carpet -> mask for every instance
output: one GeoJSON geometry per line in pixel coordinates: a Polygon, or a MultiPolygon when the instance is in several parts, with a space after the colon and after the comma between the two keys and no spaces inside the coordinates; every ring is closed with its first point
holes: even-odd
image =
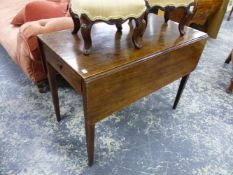
{"type": "Polygon", "coordinates": [[[50,92],[41,95],[35,86],[12,61],[2,47],[0,47],[0,175],[7,175],[95,175],[224,175],[233,175],[233,95],[225,92],[233,74],[232,65],[223,64],[233,46],[233,19],[228,23],[225,19],[217,39],[209,39],[197,69],[192,73],[176,110],[172,110],[172,106],[179,84],[179,80],[140,100],[126,108],[111,115],[108,119],[96,124],[95,164],[91,167],[87,167],[87,160],[83,113],[82,98],[62,79],[59,87],[62,121],[57,124],[54,112],[50,92]]]}

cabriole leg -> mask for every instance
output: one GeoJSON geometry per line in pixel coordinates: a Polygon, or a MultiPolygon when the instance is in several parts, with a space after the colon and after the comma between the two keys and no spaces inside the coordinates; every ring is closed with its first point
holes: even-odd
{"type": "Polygon", "coordinates": [[[82,16],[81,17],[81,32],[84,42],[83,54],[85,55],[89,55],[91,50],[92,45],[91,32],[92,25],[93,25],[89,19],[86,18],[88,17],[82,16]]]}
{"type": "Polygon", "coordinates": [[[142,47],[142,37],[145,31],[146,27],[146,22],[144,18],[144,16],[139,19],[134,20],[136,21],[136,26],[133,32],[133,36],[132,37],[133,43],[135,47],[136,48],[138,49],[142,47]]]}
{"type": "Polygon", "coordinates": [[[188,6],[190,7],[184,8],[184,15],[182,19],[181,17],[181,20],[179,24],[179,25],[178,29],[179,27],[180,36],[181,36],[185,35],[185,31],[184,29],[185,25],[187,25],[193,15],[193,8],[191,11],[192,6],[194,9],[193,5],[188,6]]]}

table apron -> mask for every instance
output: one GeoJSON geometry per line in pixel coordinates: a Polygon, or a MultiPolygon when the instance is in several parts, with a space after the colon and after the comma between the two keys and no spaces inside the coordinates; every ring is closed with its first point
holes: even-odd
{"type": "Polygon", "coordinates": [[[44,45],[42,45],[46,61],[60,74],[63,76],[76,91],[82,94],[82,80],[81,76],[77,73],[69,66],[57,55],[53,52],[50,48],[43,44],[44,45]]]}

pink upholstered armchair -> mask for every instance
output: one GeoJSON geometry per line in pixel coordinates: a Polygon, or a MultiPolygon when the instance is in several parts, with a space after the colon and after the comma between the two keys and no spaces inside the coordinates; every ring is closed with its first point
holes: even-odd
{"type": "MultiPolygon", "coordinates": [[[[1,15],[0,24],[0,43],[5,49],[13,60],[32,81],[38,86],[40,91],[43,91],[42,87],[43,81],[47,78],[41,62],[36,36],[40,34],[56,31],[68,29],[73,28],[73,23],[71,18],[64,15],[64,17],[55,18],[47,19],[43,19],[35,21],[27,22],[20,26],[12,26],[11,22],[15,15],[29,2],[34,0],[22,0],[18,1],[12,0],[1,1],[0,10],[0,17],[1,15]]],[[[49,1],[62,2],[66,2],[69,0],[51,0],[49,1]]]]}

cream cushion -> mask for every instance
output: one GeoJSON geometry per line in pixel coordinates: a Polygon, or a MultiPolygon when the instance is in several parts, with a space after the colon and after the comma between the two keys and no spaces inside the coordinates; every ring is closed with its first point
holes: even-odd
{"type": "Polygon", "coordinates": [[[124,20],[133,17],[137,18],[141,16],[146,9],[145,1],[143,0],[71,0],[71,7],[72,11],[80,17],[82,13],[83,14],[86,14],[89,18],[89,19],[93,21],[98,20],[103,20],[107,21],[111,19],[120,19],[120,18],[124,20]]]}
{"type": "Polygon", "coordinates": [[[173,6],[177,7],[182,6],[187,6],[191,3],[195,1],[193,0],[147,0],[150,6],[161,6],[159,7],[173,6]]]}

